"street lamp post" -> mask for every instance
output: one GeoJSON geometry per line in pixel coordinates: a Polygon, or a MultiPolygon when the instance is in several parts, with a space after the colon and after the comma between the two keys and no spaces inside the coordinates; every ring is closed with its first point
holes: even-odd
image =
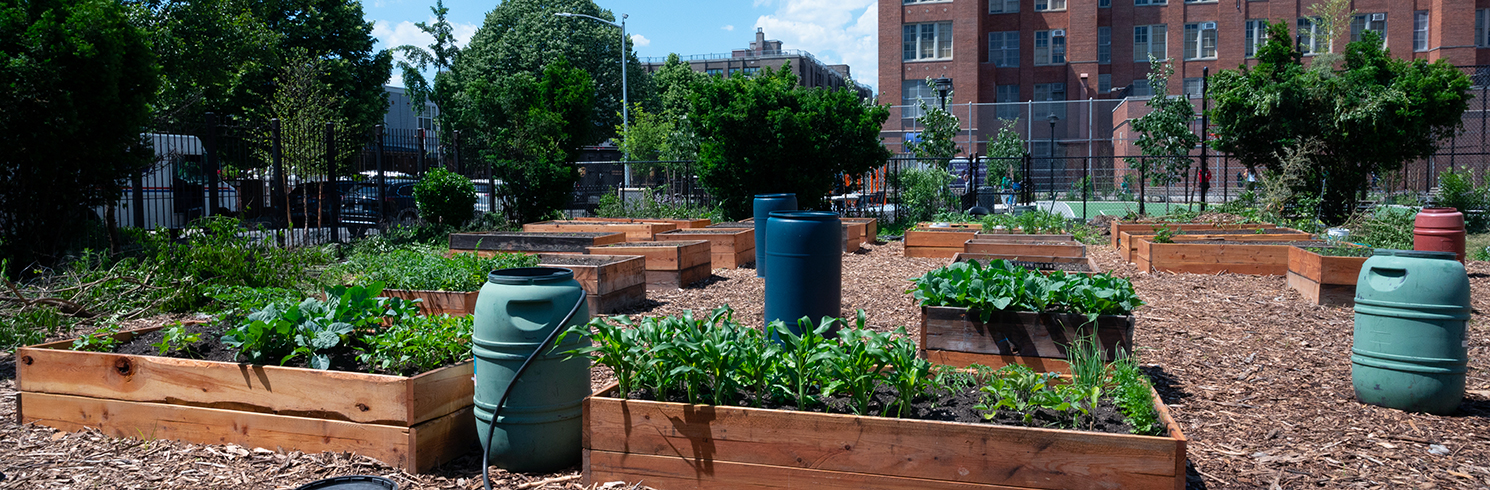
{"type": "Polygon", "coordinates": [[[942,77],[933,80],[934,87],[938,91],[941,109],[944,111],[946,110],[946,97],[953,87],[953,79],[946,77],[942,77]]]}
{"type": "MultiPolygon", "coordinates": [[[[626,69],[626,53],[627,55],[625,21],[630,15],[621,13],[621,22],[617,23],[586,14],[560,12],[553,15],[563,17],[580,17],[590,19],[619,28],[621,33],[620,57],[623,105],[623,133],[629,132],[629,108],[626,69]]],[[[623,185],[627,187],[631,185],[631,171],[629,163],[624,166],[623,185]]],[[[627,159],[623,151],[623,161],[627,159]]]]}
{"type": "Polygon", "coordinates": [[[1050,137],[1049,152],[1050,162],[1049,167],[1050,175],[1049,179],[1051,198],[1052,200],[1051,209],[1053,213],[1055,192],[1054,186],[1055,178],[1054,172],[1055,164],[1055,153],[1054,149],[1056,146],[1055,129],[1056,123],[1060,118],[1055,115],[1052,107],[1052,113],[1047,117],[1050,127],[1050,137]]]}

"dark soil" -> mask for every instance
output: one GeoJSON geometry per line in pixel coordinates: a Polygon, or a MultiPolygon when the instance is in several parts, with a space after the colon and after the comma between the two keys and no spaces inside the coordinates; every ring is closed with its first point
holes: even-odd
{"type": "Polygon", "coordinates": [[[620,232],[485,232],[478,235],[509,237],[586,237],[593,238],[612,235],[620,232]]]}
{"type": "Polygon", "coordinates": [[[743,228],[754,229],[755,227],[754,223],[738,222],[725,222],[710,225],[706,228],[743,228]]]}
{"type": "MultiPolygon", "coordinates": [[[[222,343],[221,337],[232,325],[228,322],[219,322],[186,324],[185,328],[187,332],[200,334],[199,342],[192,344],[190,350],[171,350],[162,355],[158,347],[150,344],[159,344],[164,337],[164,328],[140,335],[129,341],[120,343],[116,348],[115,352],[122,354],[159,356],[182,359],[190,359],[225,362],[249,362],[238,358],[236,350],[222,343]]],[[[395,372],[375,367],[359,361],[357,357],[361,352],[349,345],[340,345],[333,349],[326,351],[332,361],[329,370],[407,376],[418,374],[417,372],[395,372]]],[[[307,356],[298,356],[282,365],[286,367],[310,368],[307,356]]]]}
{"type": "Polygon", "coordinates": [[[730,231],[712,230],[705,228],[700,229],[696,228],[692,228],[688,229],[681,229],[665,232],[668,234],[680,235],[684,234],[713,235],[717,235],[723,233],[734,233],[737,231],[730,231]]]}
{"type": "Polygon", "coordinates": [[[539,265],[574,265],[597,266],[618,262],[610,256],[580,255],[568,255],[550,254],[541,258],[539,265]]]}
{"type": "MultiPolygon", "coordinates": [[[[1174,236],[1199,235],[1246,235],[1269,234],[1278,234],[1283,233],[1292,234],[1300,232],[1290,230],[1286,230],[1268,227],[1263,229],[1264,233],[1258,233],[1256,229],[1222,230],[1179,230],[1174,236]]],[[[1128,232],[1132,236],[1148,236],[1153,233],[1140,233],[1128,232]]]]}
{"type": "Polygon", "coordinates": [[[1177,244],[1214,244],[1237,245],[1270,245],[1297,246],[1302,248],[1328,246],[1328,242],[1317,240],[1291,241],[1236,241],[1224,240],[1190,240],[1175,242],[1177,244]]]}
{"type": "MultiPolygon", "coordinates": [[[[983,394],[975,388],[957,392],[944,391],[935,396],[916,399],[901,418],[969,423],[987,423],[999,425],[1050,428],[1076,428],[1098,432],[1121,434],[1131,434],[1134,428],[1125,422],[1123,415],[1110,398],[1102,399],[1091,417],[1082,417],[1078,427],[1073,417],[1047,408],[1036,408],[1027,423],[1022,413],[1003,409],[998,410],[992,418],[985,418],[984,411],[973,408],[984,403],[983,394]]],[[[824,405],[812,405],[804,411],[812,412],[846,414],[854,414],[852,400],[844,395],[826,398],[824,405]]],[[[881,386],[875,392],[866,415],[880,415],[885,413],[887,405],[895,404],[895,393],[892,388],[881,386]]],[[[774,399],[763,402],[759,408],[787,410],[800,410],[795,404],[783,399],[774,399]]],[[[739,401],[732,406],[756,407],[756,398],[753,393],[743,391],[736,397],[739,401]]],[[[647,389],[632,391],[630,398],[644,400],[657,400],[653,393],[647,389]]],[[[687,403],[686,394],[670,392],[666,402],[687,403]]],[[[700,403],[707,403],[711,394],[700,394],[700,403]]],[[[890,411],[892,417],[899,406],[891,406],[890,411]]]]}

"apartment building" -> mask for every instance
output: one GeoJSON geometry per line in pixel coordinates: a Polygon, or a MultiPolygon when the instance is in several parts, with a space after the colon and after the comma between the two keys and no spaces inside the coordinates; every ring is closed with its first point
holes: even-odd
{"type": "MultiPolygon", "coordinates": [[[[954,92],[947,104],[1110,99],[1153,94],[1145,77],[1150,69],[1149,57],[1176,61],[1168,93],[1199,95],[1203,70],[1233,69],[1252,60],[1257,48],[1265,39],[1265,22],[1286,22],[1309,54],[1328,51],[1331,41],[1317,34],[1319,27],[1311,8],[1318,0],[904,0],[879,3],[879,101],[912,107],[918,99],[937,100],[937,90],[925,84],[927,78],[951,78],[954,92]]],[[[1458,65],[1490,64],[1490,0],[1357,0],[1347,33],[1334,40],[1336,53],[1366,30],[1381,32],[1394,57],[1446,61],[1458,65]]],[[[915,110],[895,110],[885,128],[887,133],[914,131],[915,110]]],[[[1052,126],[1054,135],[1078,131],[1083,118],[1073,115],[1052,126]]],[[[974,111],[964,128],[991,122],[992,111],[974,111]]]]}
{"type": "MultiPolygon", "coordinates": [[[[754,41],[746,48],[733,50],[729,53],[682,55],[680,60],[689,64],[694,71],[724,78],[739,76],[752,76],[764,68],[778,70],[790,62],[791,71],[797,76],[799,85],[804,87],[847,88],[856,92],[862,98],[873,97],[873,92],[867,85],[851,80],[849,65],[843,64],[830,65],[820,61],[809,52],[799,50],[783,49],[782,40],[767,40],[762,28],[757,28],[754,41]]],[[[650,73],[659,70],[666,62],[666,57],[641,58],[643,67],[650,73]]]]}

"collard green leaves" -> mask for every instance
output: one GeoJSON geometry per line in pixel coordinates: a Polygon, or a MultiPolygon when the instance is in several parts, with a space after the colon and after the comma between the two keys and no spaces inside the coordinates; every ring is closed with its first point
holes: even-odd
{"type": "Polygon", "coordinates": [[[1073,274],[1057,271],[1046,274],[1016,266],[1004,260],[992,260],[985,264],[978,261],[960,262],[930,271],[922,277],[913,279],[916,286],[909,290],[923,306],[939,306],[962,307],[978,310],[985,321],[996,311],[1026,311],[1082,314],[1094,321],[1099,315],[1126,315],[1142,304],[1129,281],[1105,273],[1091,275],[1073,274]]]}

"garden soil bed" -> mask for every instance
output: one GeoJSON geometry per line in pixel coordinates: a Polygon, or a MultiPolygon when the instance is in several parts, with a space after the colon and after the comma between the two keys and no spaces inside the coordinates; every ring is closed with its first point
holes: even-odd
{"type": "Polygon", "coordinates": [[[963,252],[972,253],[998,254],[1009,255],[1027,255],[1061,257],[1086,257],[1086,246],[1073,241],[1009,241],[985,238],[988,235],[980,235],[979,238],[967,240],[964,244],[963,252]]]}
{"type": "MultiPolygon", "coordinates": [[[[1147,368],[1187,438],[1189,489],[1317,488],[1322,489],[1393,488],[1481,489],[1490,487],[1490,288],[1490,262],[1468,262],[1474,310],[1470,324],[1468,395],[1453,416],[1414,414],[1356,403],[1350,383],[1351,309],[1309,304],[1280,277],[1227,274],[1142,273],[1120,259],[1114,247],[1094,246],[1087,250],[1100,268],[1131,279],[1147,305],[1136,311],[1135,354],[1147,368]],[[1430,453],[1436,443],[1448,453],[1430,453]]],[[[397,481],[403,490],[480,489],[480,459],[475,451],[422,475],[410,473],[360,454],[341,452],[310,453],[224,444],[197,444],[137,436],[115,438],[91,429],[69,432],[16,421],[15,357],[0,352],[0,473],[7,475],[0,487],[55,490],[82,488],[237,489],[290,489],[316,479],[353,474],[381,475],[397,481]]],[[[866,245],[867,253],[843,255],[843,310],[868,309],[870,327],[884,332],[901,325],[919,336],[919,306],[904,292],[912,278],[947,261],[904,257],[900,241],[866,245]]],[[[722,270],[697,288],[653,292],[646,303],[626,311],[630,316],[679,314],[686,309],[706,311],[725,303],[734,305],[739,320],[760,328],[764,281],[750,269],[722,270]]],[[[579,468],[547,474],[513,474],[493,467],[493,487],[512,490],[581,488],[579,468]]],[[[593,369],[592,386],[598,389],[615,381],[604,368],[593,369]]],[[[164,316],[129,322],[125,328],[141,328],[180,318],[164,316]]],[[[63,331],[50,340],[74,336],[63,331]]],[[[652,480],[629,482],[646,487],[652,480]]]]}
{"type": "MultiPolygon", "coordinates": [[[[1307,300],[1316,304],[1352,306],[1361,269],[1368,256],[1348,256],[1322,255],[1317,252],[1319,248],[1308,249],[1290,246],[1288,263],[1287,282],[1289,287],[1299,292],[1307,300]]],[[[1360,247],[1359,250],[1369,255],[1370,248],[1360,247]]]]}
{"type": "Polygon", "coordinates": [[[644,257],[631,255],[584,255],[562,254],[539,254],[539,265],[564,268],[572,271],[575,279],[587,293],[587,307],[591,316],[601,316],[622,311],[646,301],[646,274],[644,257]]]}
{"type": "MultiPolygon", "coordinates": [[[[1175,239],[1204,239],[1208,237],[1220,237],[1233,240],[1306,240],[1312,238],[1310,234],[1286,228],[1263,227],[1264,233],[1257,233],[1257,229],[1215,230],[1209,230],[1189,231],[1185,233],[1175,235],[1175,239]]],[[[1151,240],[1157,235],[1151,230],[1133,230],[1121,232],[1117,239],[1119,252],[1123,254],[1123,259],[1131,262],[1136,251],[1136,240],[1151,240]]]]}
{"type": "Polygon", "coordinates": [[[1015,265],[1045,272],[1061,271],[1072,273],[1092,274],[1100,272],[1094,260],[1090,257],[1058,257],[1035,255],[1022,255],[973,253],[963,252],[955,255],[950,263],[962,262],[977,260],[986,264],[992,260],[1004,260],[1014,262],[1015,265]]]}
{"type": "Polygon", "coordinates": [[[587,253],[588,247],[625,242],[626,234],[619,232],[484,232],[480,233],[455,233],[450,235],[450,250],[460,252],[476,252],[486,254],[494,252],[571,253],[587,253]]]}
{"type": "Polygon", "coordinates": [[[1295,246],[1326,246],[1328,242],[1311,240],[1277,241],[1250,238],[1231,240],[1202,237],[1176,237],[1174,243],[1160,243],[1145,239],[1135,239],[1136,249],[1132,262],[1140,269],[1167,272],[1212,274],[1226,272],[1230,273],[1285,276],[1288,270],[1289,249],[1295,246]]]}

